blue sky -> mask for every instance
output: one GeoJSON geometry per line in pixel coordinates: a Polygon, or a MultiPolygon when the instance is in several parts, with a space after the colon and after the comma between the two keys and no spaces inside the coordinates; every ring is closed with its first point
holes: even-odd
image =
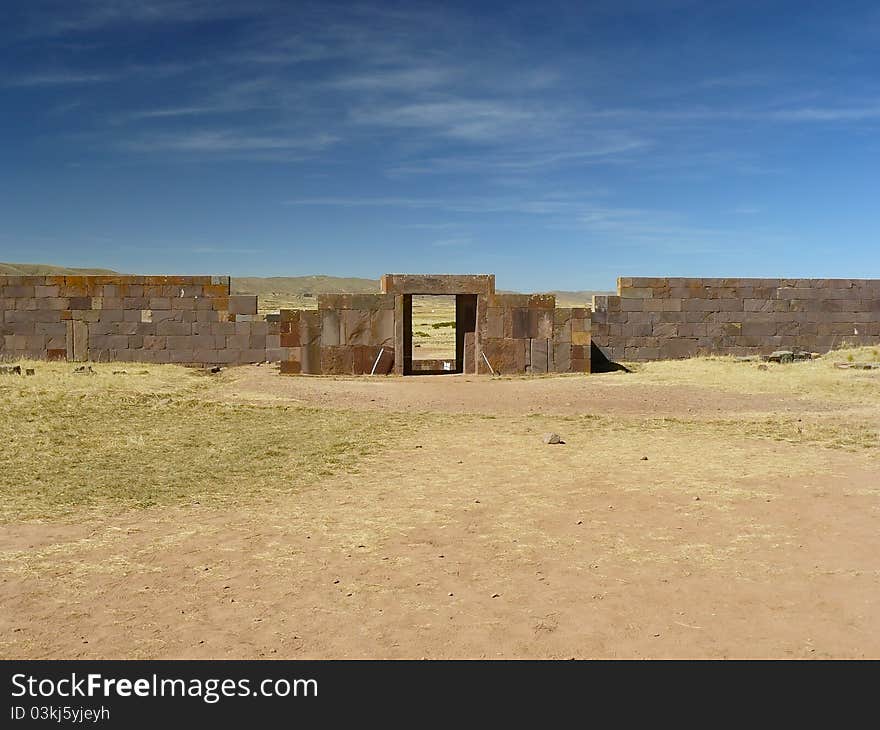
{"type": "Polygon", "coordinates": [[[777,2],[693,2],[361,3],[194,0],[4,1],[0,7],[0,260],[108,267],[130,272],[377,276],[384,272],[495,272],[500,287],[525,290],[611,288],[619,275],[880,277],[880,3],[777,2]]]}

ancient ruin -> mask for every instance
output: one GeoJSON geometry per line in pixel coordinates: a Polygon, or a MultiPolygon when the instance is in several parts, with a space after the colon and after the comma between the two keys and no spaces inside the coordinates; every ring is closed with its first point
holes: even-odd
{"type": "Polygon", "coordinates": [[[631,361],[686,357],[704,354],[757,355],[784,348],[824,352],[844,345],[880,344],[880,280],[838,279],[757,279],[619,278],[617,296],[595,296],[591,308],[558,308],[553,294],[496,294],[494,275],[433,275],[385,274],[377,294],[319,294],[317,310],[282,310],[277,314],[260,315],[255,295],[231,295],[228,276],[0,276],[0,359],[59,359],[73,361],[127,361],[213,365],[277,362],[285,374],[550,373],[589,373],[593,342],[612,358],[631,361]],[[418,295],[455,295],[455,358],[447,360],[419,360],[413,357],[412,298],[418,295]]]}
{"type": "Polygon", "coordinates": [[[590,321],[587,309],[556,308],[554,295],[496,294],[494,275],[421,275],[387,274],[381,278],[381,294],[319,295],[317,311],[285,310],[280,311],[281,345],[288,354],[280,369],[286,373],[331,374],[341,373],[410,375],[418,372],[503,373],[590,372],[590,321]],[[414,295],[455,295],[456,357],[447,369],[421,366],[412,354],[412,299],[414,295]]]}

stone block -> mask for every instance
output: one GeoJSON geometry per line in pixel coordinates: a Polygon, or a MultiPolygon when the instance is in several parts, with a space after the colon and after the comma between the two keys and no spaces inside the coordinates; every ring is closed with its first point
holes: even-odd
{"type": "Polygon", "coordinates": [[[56,310],[60,311],[69,309],[69,298],[50,298],[42,301],[40,306],[45,309],[56,310]]]}
{"type": "Polygon", "coordinates": [[[643,307],[643,311],[649,312],[662,311],[682,311],[682,299],[678,298],[650,298],[642,300],[643,307]]]}
{"type": "Polygon", "coordinates": [[[567,343],[555,343],[553,346],[553,370],[556,372],[569,372],[571,364],[571,345],[567,343]]]}
{"type": "Polygon", "coordinates": [[[284,361],[283,359],[280,363],[280,370],[281,374],[301,374],[301,363],[297,360],[290,360],[284,361]]]}
{"type": "Polygon", "coordinates": [[[394,310],[394,295],[388,294],[323,294],[318,296],[318,310],[329,309],[344,310],[348,309],[375,310],[381,309],[388,310],[394,310]]]}
{"type": "Polygon", "coordinates": [[[351,346],[361,346],[369,344],[370,338],[370,310],[356,310],[350,309],[340,311],[341,327],[341,343],[351,346]]]}
{"type": "Polygon", "coordinates": [[[266,352],[265,347],[260,347],[256,348],[250,348],[242,350],[239,355],[237,362],[244,363],[261,363],[266,361],[266,352]]]}
{"type": "Polygon", "coordinates": [[[538,333],[531,331],[531,324],[528,309],[523,307],[516,307],[505,310],[505,337],[516,339],[528,339],[538,333]]]}
{"type": "Polygon", "coordinates": [[[554,317],[555,309],[540,308],[542,309],[529,308],[529,331],[533,333],[533,337],[539,339],[550,339],[553,337],[554,317]]]}
{"type": "Polygon", "coordinates": [[[620,304],[621,311],[626,312],[643,311],[644,309],[643,298],[636,298],[622,297],[620,304]]]}
{"type": "Polygon", "coordinates": [[[164,352],[168,353],[169,362],[181,364],[191,364],[196,362],[194,355],[194,351],[190,349],[179,350],[167,349],[164,352]]]}
{"type": "Polygon", "coordinates": [[[26,335],[11,334],[5,334],[3,338],[4,340],[4,350],[9,352],[14,351],[23,351],[26,347],[26,335]]]}
{"type": "Polygon", "coordinates": [[[380,283],[380,289],[383,294],[477,294],[490,295],[494,293],[495,287],[494,275],[425,275],[403,274],[387,274],[382,276],[380,283]]]}
{"type": "Polygon", "coordinates": [[[321,330],[321,321],[319,312],[312,310],[308,311],[304,310],[300,312],[299,322],[300,328],[300,343],[302,347],[307,347],[313,345],[320,346],[321,330]]]}
{"type": "Polygon", "coordinates": [[[81,321],[71,320],[66,323],[66,341],[67,359],[71,361],[82,361],[86,359],[88,355],[89,345],[89,337],[88,324],[81,321]]]}
{"type": "Polygon", "coordinates": [[[504,335],[504,310],[500,307],[488,307],[486,315],[486,337],[493,338],[502,338],[504,335]]]}
{"type": "Polygon", "coordinates": [[[266,319],[258,319],[253,322],[251,326],[251,334],[254,336],[260,336],[264,337],[269,334],[269,323],[264,320],[266,319]]]}
{"type": "Polygon", "coordinates": [[[143,349],[148,350],[158,350],[166,348],[166,337],[154,335],[143,335],[143,349]]]}
{"type": "Polygon", "coordinates": [[[352,374],[354,370],[354,352],[355,348],[348,346],[339,346],[335,347],[324,347],[320,348],[320,372],[323,374],[352,374]]]}
{"type": "Polygon", "coordinates": [[[525,373],[530,363],[530,342],[528,338],[522,339],[486,339],[483,343],[483,350],[496,374],[507,373],[525,373]]]}
{"type": "Polygon", "coordinates": [[[569,323],[572,315],[571,308],[556,308],[554,311],[554,325],[557,326],[563,325],[569,323]]]}
{"type": "Polygon", "coordinates": [[[302,365],[302,372],[309,374],[322,374],[321,363],[321,348],[318,339],[308,344],[301,345],[300,350],[300,361],[302,365]]]}
{"type": "Polygon", "coordinates": [[[554,327],[553,338],[555,343],[570,343],[572,338],[572,321],[570,317],[566,319],[560,324],[559,319],[557,316],[557,321],[554,327]]]}
{"type": "Polygon", "coordinates": [[[370,325],[369,344],[388,347],[393,347],[394,339],[394,313],[393,309],[379,309],[371,312],[370,319],[370,325]]]}
{"type": "Polygon", "coordinates": [[[171,308],[174,310],[195,310],[196,306],[196,300],[188,297],[185,298],[178,297],[171,299],[171,308]]]}
{"type": "Polygon", "coordinates": [[[691,339],[679,337],[678,338],[662,341],[659,347],[660,355],[663,359],[676,359],[692,357],[697,354],[698,344],[696,339],[691,339]]]}
{"type": "Polygon", "coordinates": [[[530,342],[529,372],[538,374],[549,373],[549,366],[550,350],[551,344],[549,339],[545,338],[532,338],[530,342]]]}
{"type": "MultiPolygon", "coordinates": [[[[579,345],[577,346],[589,345],[591,341],[591,336],[590,332],[574,331],[571,334],[571,341],[572,345],[579,345]]],[[[647,334],[650,334],[650,326],[645,324],[647,334]]]]}
{"type": "Polygon", "coordinates": [[[619,294],[622,299],[627,298],[627,299],[640,298],[653,298],[654,294],[654,289],[650,287],[628,287],[619,289],[619,294]]]}
{"type": "Polygon", "coordinates": [[[527,306],[530,308],[547,309],[551,311],[555,309],[556,303],[556,297],[552,294],[531,294],[528,299],[527,306]]]}
{"type": "Polygon", "coordinates": [[[225,321],[210,323],[210,333],[216,336],[227,336],[236,334],[236,323],[225,321]]]}
{"type": "Polygon", "coordinates": [[[230,349],[239,350],[249,349],[250,334],[237,334],[226,337],[226,347],[230,349]]]}
{"type": "Polygon", "coordinates": [[[777,331],[777,322],[765,322],[748,320],[743,322],[742,327],[742,334],[746,336],[769,336],[776,335],[777,331]]]}
{"type": "Polygon", "coordinates": [[[392,370],[394,362],[394,352],[393,347],[379,347],[379,353],[371,366],[373,375],[388,375],[392,370]]]}
{"type": "Polygon", "coordinates": [[[124,311],[120,309],[116,310],[109,310],[106,309],[102,310],[96,310],[95,313],[97,316],[95,321],[106,323],[112,323],[124,321],[124,311]]]}
{"type": "Polygon", "coordinates": [[[467,332],[464,334],[463,353],[463,360],[461,367],[463,373],[474,374],[477,372],[475,359],[476,355],[476,351],[475,347],[476,341],[476,332],[467,332]]]}
{"type": "Polygon", "coordinates": [[[192,331],[192,324],[173,320],[164,320],[156,323],[156,334],[168,336],[177,336],[190,335],[192,331]]]}
{"type": "Polygon", "coordinates": [[[7,285],[2,288],[2,294],[4,298],[34,298],[35,294],[34,286],[20,285],[7,285]]]}
{"type": "Polygon", "coordinates": [[[15,302],[15,309],[22,310],[35,311],[39,309],[39,301],[35,298],[29,298],[25,299],[12,300],[15,302]]]}
{"type": "Polygon", "coordinates": [[[379,355],[379,351],[384,348],[373,346],[357,346],[352,348],[353,352],[353,368],[352,372],[357,375],[370,374],[374,363],[379,355]]]}
{"type": "Polygon", "coordinates": [[[495,294],[488,297],[489,307],[499,307],[505,309],[520,307],[523,308],[528,308],[529,304],[530,296],[526,294],[495,294]]]}
{"type": "MultiPolygon", "coordinates": [[[[343,341],[342,331],[341,312],[335,309],[323,309],[319,310],[321,319],[321,346],[326,347],[339,346],[343,341]]],[[[296,337],[296,346],[299,346],[299,332],[297,328],[296,337]]],[[[393,321],[393,311],[392,313],[392,323],[393,321]]]]}
{"type": "Polygon", "coordinates": [[[87,296],[79,296],[69,298],[69,308],[73,310],[85,310],[92,309],[92,298],[87,296]]]}
{"type": "Polygon", "coordinates": [[[126,335],[105,334],[99,335],[93,334],[90,330],[89,335],[89,350],[97,350],[101,351],[126,349],[128,344],[128,339],[126,335]]]}
{"type": "Polygon", "coordinates": [[[258,310],[258,299],[256,295],[230,295],[228,298],[228,310],[230,314],[256,315],[258,310]]]}

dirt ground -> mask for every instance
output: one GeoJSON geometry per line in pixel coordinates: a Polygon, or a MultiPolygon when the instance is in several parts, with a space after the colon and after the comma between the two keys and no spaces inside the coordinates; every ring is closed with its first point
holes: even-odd
{"type": "Polygon", "coordinates": [[[835,372],[830,364],[778,366],[762,373],[753,364],[700,363],[691,367],[660,364],[629,374],[502,379],[452,375],[399,378],[284,377],[268,366],[230,369],[199,391],[200,400],[268,409],[308,406],[344,420],[361,411],[409,423],[357,461],[294,492],[265,490],[233,504],[202,499],[142,508],[97,509],[0,524],[0,653],[5,658],[259,658],[880,657],[880,373],[835,372]],[[565,444],[545,445],[542,434],[558,432],[565,444]]]}

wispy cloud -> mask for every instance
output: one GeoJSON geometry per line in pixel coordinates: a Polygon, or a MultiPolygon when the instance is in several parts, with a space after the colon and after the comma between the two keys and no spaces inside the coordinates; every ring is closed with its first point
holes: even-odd
{"type": "Polygon", "coordinates": [[[430,129],[444,136],[474,141],[497,140],[502,136],[521,135],[524,127],[539,125],[545,128],[550,121],[546,115],[526,108],[522,105],[500,101],[455,99],[446,101],[437,101],[380,107],[365,107],[354,110],[351,116],[354,123],[387,127],[405,127],[430,129]]]}
{"type": "Polygon", "coordinates": [[[370,207],[430,208],[441,208],[448,207],[449,203],[441,199],[423,198],[389,197],[376,197],[368,198],[327,196],[322,197],[297,198],[284,201],[283,205],[294,206],[324,206],[345,208],[370,207]]]}
{"type": "Polygon", "coordinates": [[[401,92],[424,91],[448,84],[461,76],[464,70],[445,67],[423,67],[386,70],[376,70],[372,72],[340,76],[328,82],[329,87],[342,90],[374,92],[379,91],[401,92]]]}
{"type": "MultiPolygon", "coordinates": [[[[399,197],[353,198],[338,197],[304,198],[287,201],[287,205],[308,206],[324,206],[341,208],[384,207],[413,210],[428,209],[443,210],[450,214],[477,215],[502,214],[541,218],[547,230],[581,231],[592,242],[614,242],[617,246],[656,251],[707,253],[728,251],[732,244],[745,239],[781,243],[790,242],[790,238],[778,231],[756,228],[745,231],[741,228],[719,227],[694,224],[687,215],[677,211],[612,205],[572,193],[525,197],[476,197],[468,199],[414,198],[399,197]]],[[[431,246],[450,247],[467,245],[473,239],[468,233],[455,234],[429,242],[431,246]]],[[[431,224],[421,224],[427,230],[431,230],[431,224]]],[[[460,224],[452,221],[452,227],[460,224]]]]}
{"type": "Polygon", "coordinates": [[[198,106],[183,106],[181,107],[174,107],[142,110],[129,112],[125,116],[126,119],[134,120],[143,119],[147,120],[156,119],[196,116],[211,114],[227,111],[224,107],[198,106]]]}
{"type": "Polygon", "coordinates": [[[245,4],[228,0],[77,0],[79,2],[43,5],[35,3],[31,15],[27,36],[47,37],[90,32],[123,25],[142,24],[168,24],[194,22],[220,18],[247,17],[266,9],[267,3],[256,0],[245,4]]]}
{"type": "Polygon", "coordinates": [[[444,248],[453,247],[473,246],[474,240],[471,236],[461,236],[463,237],[446,238],[432,241],[431,246],[444,248]]]}
{"type": "Polygon", "coordinates": [[[338,141],[332,135],[320,134],[311,136],[251,135],[230,131],[203,130],[180,133],[158,134],[124,142],[123,146],[130,150],[150,152],[165,151],[175,151],[201,153],[245,153],[283,151],[294,151],[304,153],[315,153],[328,147],[338,141]]]}
{"type": "Polygon", "coordinates": [[[29,74],[5,79],[4,85],[12,87],[64,86],[69,85],[78,85],[100,83],[115,80],[117,76],[107,73],[92,73],[69,71],[50,72],[29,74]]]}
{"type": "Polygon", "coordinates": [[[880,102],[861,106],[849,106],[845,105],[835,106],[794,108],[776,111],[769,114],[770,119],[787,122],[844,122],[880,119],[880,102]]]}
{"type": "Polygon", "coordinates": [[[709,89],[734,89],[752,87],[768,86],[778,80],[777,76],[765,71],[748,71],[719,75],[703,79],[698,84],[698,88],[709,89]]]}
{"type": "Polygon", "coordinates": [[[237,253],[248,254],[259,253],[262,249],[252,248],[232,247],[205,245],[203,246],[197,246],[187,249],[191,252],[197,254],[220,254],[237,253]]]}

